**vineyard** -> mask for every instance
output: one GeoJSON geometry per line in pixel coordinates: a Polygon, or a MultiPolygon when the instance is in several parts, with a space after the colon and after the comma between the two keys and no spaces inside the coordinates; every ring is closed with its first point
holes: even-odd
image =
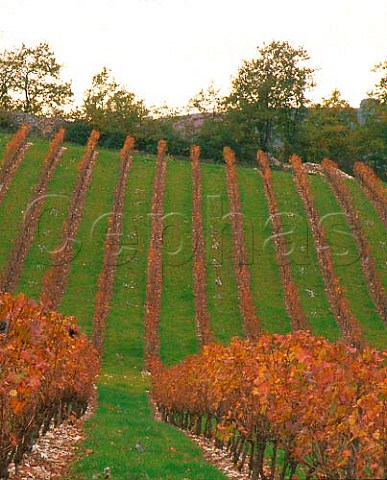
{"type": "Polygon", "coordinates": [[[237,471],[249,473],[253,479],[330,478],[386,478],[386,389],[387,299],[386,187],[365,164],[356,163],[353,178],[345,177],[332,160],[324,160],[320,174],[310,175],[299,157],[290,157],[291,171],[274,171],[265,152],[257,152],[257,168],[239,166],[232,149],[225,147],[223,165],[200,161],[200,147],[192,147],[189,161],[168,157],[168,145],[161,139],[154,155],[142,155],[135,150],[135,138],[127,137],[120,153],[98,148],[99,132],[93,131],[85,148],[65,143],[65,131],[59,130],[50,143],[33,137],[24,126],[12,138],[0,135],[0,220],[2,227],[0,246],[0,478],[7,478],[8,466],[21,463],[41,432],[73,415],[83,415],[96,380],[98,389],[97,410],[86,425],[87,437],[70,469],[69,478],[159,479],[220,480],[228,477],[204,459],[201,449],[184,434],[183,430],[204,436],[225,452],[237,471]]]}

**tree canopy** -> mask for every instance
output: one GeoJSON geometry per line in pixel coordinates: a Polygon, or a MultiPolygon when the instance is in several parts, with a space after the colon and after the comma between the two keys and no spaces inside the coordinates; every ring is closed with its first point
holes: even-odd
{"type": "Polygon", "coordinates": [[[98,129],[102,132],[118,131],[124,133],[135,134],[138,130],[141,123],[147,115],[148,111],[143,101],[137,99],[134,93],[127,91],[125,87],[119,84],[112,75],[111,71],[104,66],[101,71],[92,77],[92,86],[85,92],[83,105],[81,111],[86,120],[91,123],[93,127],[98,129]]]}
{"type": "Polygon", "coordinates": [[[355,142],[356,136],[357,118],[355,109],[351,107],[347,101],[343,99],[339,90],[334,89],[329,98],[323,98],[321,104],[312,105],[308,112],[301,127],[302,131],[301,139],[303,158],[309,161],[317,162],[325,158],[335,159],[341,167],[350,167],[355,160],[355,142]]]}
{"type": "Polygon", "coordinates": [[[247,103],[256,105],[263,109],[286,108],[299,108],[305,104],[305,91],[314,85],[313,78],[314,69],[299,64],[310,59],[304,47],[294,48],[287,42],[274,41],[258,49],[259,56],[249,61],[244,61],[232,83],[232,91],[228,101],[236,106],[242,107],[247,103]]]}
{"type": "Polygon", "coordinates": [[[56,113],[69,103],[73,96],[70,82],[63,81],[60,77],[62,66],[57,63],[55,56],[48,43],[43,42],[35,47],[27,47],[24,43],[18,48],[0,53],[0,108],[7,110],[17,110],[29,113],[40,114],[51,114],[56,113]]]}
{"type": "Polygon", "coordinates": [[[374,67],[373,72],[382,72],[382,75],[379,82],[375,85],[374,90],[370,92],[370,96],[378,101],[382,104],[387,105],[387,59],[386,61],[378,64],[374,67]]]}
{"type": "Polygon", "coordinates": [[[303,47],[295,48],[287,42],[274,41],[258,49],[258,57],[248,61],[244,61],[232,83],[231,93],[227,99],[227,103],[231,111],[235,112],[235,120],[239,125],[243,120],[253,136],[251,140],[264,150],[269,150],[273,143],[274,128],[276,124],[282,132],[283,141],[291,145],[294,140],[294,129],[297,123],[297,115],[306,103],[305,92],[314,85],[313,77],[314,69],[303,64],[309,60],[309,55],[303,47]]]}

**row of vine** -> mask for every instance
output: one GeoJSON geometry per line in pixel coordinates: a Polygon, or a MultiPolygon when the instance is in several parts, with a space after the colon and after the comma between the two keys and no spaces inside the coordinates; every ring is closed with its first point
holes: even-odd
{"type": "Polygon", "coordinates": [[[95,163],[97,155],[96,148],[100,134],[97,130],[93,130],[89,138],[85,153],[79,167],[79,173],[76,186],[71,198],[68,216],[62,230],[62,241],[52,254],[52,263],[44,277],[40,297],[43,304],[50,308],[55,309],[59,304],[63,296],[66,287],[70,269],[71,262],[73,258],[74,242],[79,226],[81,220],[86,199],[87,192],[91,182],[92,173],[95,163]]]}
{"type": "Polygon", "coordinates": [[[362,162],[356,162],[354,166],[354,172],[359,181],[360,185],[367,196],[373,204],[380,218],[387,228],[387,208],[386,189],[383,184],[383,183],[377,176],[374,171],[362,162]]]}
{"type": "Polygon", "coordinates": [[[52,423],[58,425],[71,415],[81,416],[85,412],[89,399],[93,392],[93,383],[96,375],[97,353],[85,335],[80,333],[72,317],[66,317],[36,304],[22,295],[13,298],[8,294],[2,294],[0,298],[0,431],[0,478],[8,478],[8,470],[11,463],[17,468],[26,452],[30,452],[38,437],[49,429],[52,423]]]}
{"type": "Polygon", "coordinates": [[[34,238],[44,204],[45,196],[49,184],[63,152],[61,149],[65,134],[65,129],[60,129],[52,140],[49,150],[45,158],[41,174],[38,182],[34,189],[31,199],[24,215],[24,219],[17,239],[14,247],[11,251],[8,261],[6,269],[0,277],[0,291],[5,291],[12,292],[16,288],[26,257],[34,238]]]}
{"type": "Polygon", "coordinates": [[[261,330],[261,323],[255,311],[251,287],[251,275],[248,267],[247,254],[244,235],[243,222],[236,169],[235,164],[235,153],[228,147],[224,147],[224,157],[226,165],[226,172],[227,188],[230,205],[230,219],[232,231],[234,258],[234,265],[238,291],[239,305],[243,321],[245,333],[248,338],[254,338],[258,336],[261,330]]]}
{"type": "Polygon", "coordinates": [[[166,151],[167,145],[165,141],[160,140],[157,147],[157,163],[153,191],[151,209],[151,226],[148,255],[146,292],[144,324],[145,332],[145,360],[147,368],[153,371],[155,363],[159,361],[159,317],[161,304],[162,284],[162,267],[163,221],[164,199],[167,166],[166,157],[166,151]]]}
{"type": "Polygon", "coordinates": [[[198,335],[202,346],[208,344],[211,340],[211,334],[209,324],[209,317],[207,308],[206,285],[206,260],[204,240],[202,216],[202,194],[201,177],[199,157],[200,157],[200,148],[194,145],[191,149],[192,175],[193,190],[192,195],[192,237],[193,259],[193,278],[195,302],[195,312],[198,329],[198,335]]]}
{"type": "Polygon", "coordinates": [[[291,267],[289,261],[287,260],[288,254],[287,244],[285,239],[277,201],[273,186],[271,170],[267,156],[263,151],[258,151],[257,160],[261,173],[263,179],[264,187],[269,209],[269,213],[274,235],[274,242],[276,253],[277,263],[280,269],[281,276],[284,290],[284,296],[286,308],[289,314],[293,330],[305,329],[309,326],[305,314],[301,305],[298,289],[293,281],[291,267]]]}
{"type": "Polygon", "coordinates": [[[113,292],[114,282],[114,277],[120,246],[120,241],[122,234],[122,220],[124,209],[124,203],[127,179],[132,163],[132,153],[134,145],[134,138],[128,136],[120,153],[120,167],[118,180],[115,188],[112,212],[108,219],[108,227],[105,242],[103,264],[101,272],[98,279],[98,288],[95,303],[93,322],[93,343],[100,354],[102,352],[106,320],[110,305],[110,300],[113,292]]]}
{"type": "Polygon", "coordinates": [[[314,239],[316,247],[317,258],[320,265],[327,295],[330,305],[342,334],[348,341],[356,345],[364,344],[365,341],[362,330],[356,318],[350,308],[339,279],[335,273],[331,250],[327,239],[325,230],[320,221],[319,216],[315,207],[308,179],[303,167],[301,159],[294,155],[290,159],[293,168],[295,184],[304,206],[314,239]]]}
{"type": "Polygon", "coordinates": [[[2,203],[3,199],[11,184],[13,178],[24,158],[27,147],[27,141],[30,130],[30,128],[27,124],[23,124],[15,133],[6,147],[1,166],[0,177],[0,204],[2,203]]]}
{"type": "Polygon", "coordinates": [[[253,480],[294,479],[299,472],[303,478],[368,479],[387,478],[387,452],[385,440],[386,413],[385,402],[386,354],[367,348],[360,351],[344,342],[330,343],[322,337],[315,337],[306,331],[300,330],[287,336],[262,334],[255,343],[235,339],[229,347],[213,344],[205,347],[199,355],[190,356],[178,365],[156,371],[152,379],[152,395],[164,420],[174,425],[214,439],[218,447],[227,449],[231,458],[241,471],[246,467],[253,480]]]}
{"type": "Polygon", "coordinates": [[[387,324],[387,300],[382,281],[378,272],[376,266],[369,244],[363,230],[362,224],[358,213],[353,205],[353,198],[342,177],[339,175],[337,163],[325,158],[322,163],[322,167],[334,194],[347,218],[352,230],[359,252],[362,266],[364,274],[370,294],[383,321],[387,324]]]}

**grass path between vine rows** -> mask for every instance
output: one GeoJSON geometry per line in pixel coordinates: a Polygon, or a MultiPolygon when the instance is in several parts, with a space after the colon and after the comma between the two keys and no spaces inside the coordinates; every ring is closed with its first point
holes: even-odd
{"type": "Polygon", "coordinates": [[[331,311],[325,291],[324,283],[317,257],[313,236],[306,218],[305,210],[290,173],[283,173],[273,172],[273,185],[281,215],[284,232],[290,232],[287,238],[290,252],[289,259],[291,266],[293,279],[299,291],[301,304],[307,316],[313,334],[326,336],[329,340],[337,340],[340,336],[340,332],[334,316],[331,311]]]}
{"type": "Polygon", "coordinates": [[[278,265],[276,260],[274,244],[271,238],[273,234],[272,227],[269,217],[269,212],[262,179],[256,170],[249,168],[239,168],[238,173],[238,182],[241,200],[241,206],[244,222],[245,242],[249,258],[253,297],[257,313],[261,319],[263,330],[272,333],[286,334],[291,331],[290,320],[285,307],[283,289],[278,265]]]}
{"type": "Polygon", "coordinates": [[[361,326],[363,327],[365,336],[372,346],[383,349],[387,343],[387,330],[376,310],[368,291],[365,280],[357,248],[348,223],[327,183],[319,178],[310,177],[312,195],[322,223],[326,231],[328,241],[332,250],[335,272],[339,277],[349,303],[350,307],[357,317],[361,326]]]}
{"type": "Polygon", "coordinates": [[[12,247],[18,236],[23,220],[24,211],[27,209],[33,189],[39,178],[45,155],[48,149],[48,142],[36,141],[33,145],[28,148],[25,157],[18,170],[2,203],[0,210],[1,239],[0,246],[0,269],[3,269],[8,259],[12,247]]]}
{"type": "Polygon", "coordinates": [[[70,201],[71,193],[75,186],[78,173],[77,167],[83,154],[83,147],[66,145],[67,148],[59,163],[52,179],[48,187],[47,195],[35,235],[34,241],[28,253],[21,276],[19,280],[18,291],[26,293],[30,297],[38,301],[39,297],[43,278],[47,268],[50,264],[51,260],[50,252],[54,250],[61,243],[62,228],[68,213],[70,201]]]}
{"type": "Polygon", "coordinates": [[[382,222],[373,206],[368,200],[365,194],[358,184],[358,183],[352,180],[347,180],[347,187],[352,193],[354,205],[359,214],[363,229],[369,243],[372,254],[374,258],[377,270],[381,276],[383,284],[387,286],[387,242],[385,238],[386,233],[385,228],[382,222]]]}
{"type": "Polygon", "coordinates": [[[224,166],[201,163],[202,192],[202,212],[203,230],[205,241],[206,267],[206,288],[210,328],[216,342],[227,345],[234,336],[243,336],[242,321],[238,305],[238,296],[232,254],[233,250],[231,226],[229,216],[229,207],[224,166]]]}
{"type": "Polygon", "coordinates": [[[160,357],[164,364],[168,365],[178,363],[188,355],[199,352],[199,344],[195,319],[193,284],[192,237],[192,185],[191,166],[189,162],[169,161],[167,165],[166,188],[164,203],[164,235],[163,258],[163,286],[160,316],[160,357]]]}
{"type": "MultiPolygon", "coordinates": [[[[141,374],[143,366],[143,305],[145,297],[146,261],[148,243],[150,202],[155,164],[154,160],[136,156],[129,176],[127,188],[121,258],[116,272],[115,287],[111,310],[108,317],[102,370],[98,388],[98,410],[86,427],[88,438],[82,446],[83,452],[89,452],[72,466],[70,479],[89,479],[102,473],[105,467],[110,467],[112,479],[130,479],[175,480],[187,478],[194,480],[225,479],[220,472],[203,460],[201,450],[182,433],[167,425],[154,420],[148,399],[149,379],[141,374]]],[[[90,330],[97,276],[99,272],[102,255],[101,249],[106,228],[101,225],[95,240],[84,250],[85,254],[77,265],[74,263],[68,290],[60,309],[76,315],[84,329],[90,330]],[[85,284],[90,287],[85,291],[85,284]]],[[[96,171],[79,234],[87,237],[96,216],[110,211],[113,190],[117,172],[118,156],[110,155],[102,169],[103,157],[99,158],[100,172],[96,171]],[[104,176],[104,189],[98,188],[101,180],[100,176],[104,176]]]]}

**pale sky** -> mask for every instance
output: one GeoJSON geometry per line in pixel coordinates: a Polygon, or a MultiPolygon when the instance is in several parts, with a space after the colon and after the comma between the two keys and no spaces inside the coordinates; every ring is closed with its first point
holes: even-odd
{"type": "Polygon", "coordinates": [[[244,59],[250,59],[257,55],[256,47],[273,40],[288,40],[294,47],[303,46],[311,57],[310,66],[319,69],[315,76],[317,86],[309,96],[315,101],[328,97],[334,88],[338,88],[346,100],[356,107],[378,80],[377,74],[370,72],[374,64],[387,59],[387,0],[264,0],[62,0],[0,0],[0,51],[17,47],[23,42],[32,47],[46,40],[55,52],[58,62],[64,65],[63,78],[72,80],[72,86],[79,103],[85,89],[90,86],[92,76],[106,66],[111,68],[116,79],[150,106],[165,103],[171,106],[182,106],[202,88],[206,89],[211,81],[225,93],[229,90],[230,82],[244,59]]]}

